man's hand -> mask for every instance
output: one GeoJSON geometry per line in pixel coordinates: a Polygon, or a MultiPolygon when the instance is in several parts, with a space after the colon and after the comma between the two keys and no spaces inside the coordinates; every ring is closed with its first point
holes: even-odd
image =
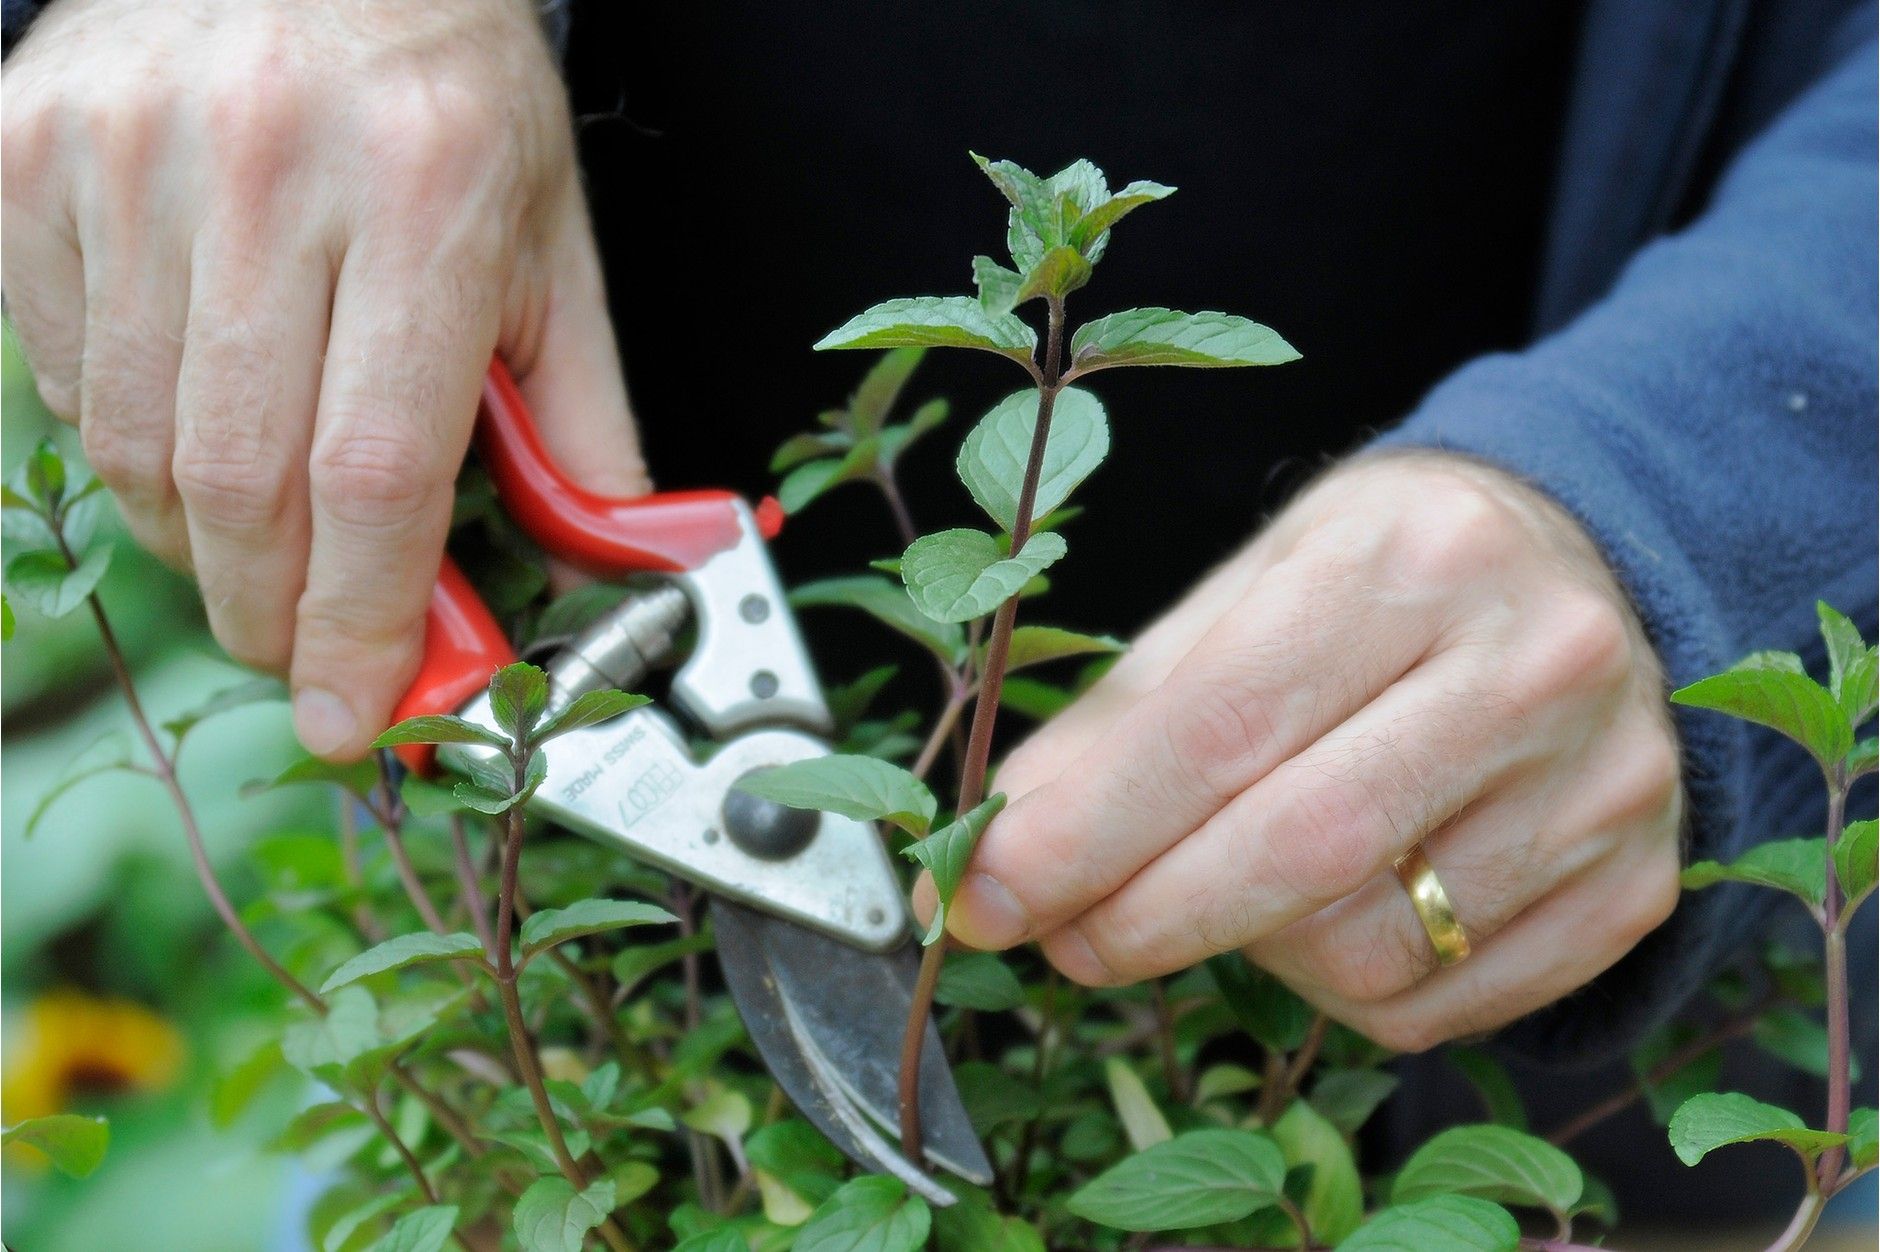
{"type": "Polygon", "coordinates": [[[360,754],[415,671],[423,616],[448,526],[454,477],[466,447],[487,360],[499,350],[518,376],[550,447],[594,489],[636,494],[648,485],[628,411],[574,159],[565,96],[527,0],[331,4],[294,0],[59,0],[7,64],[4,92],[4,288],[11,317],[49,407],[79,426],[88,460],[118,499],[139,542],[198,577],[214,635],[240,661],[291,675],[297,731],[311,751],[342,758],[360,754]]]}
{"type": "Polygon", "coordinates": [[[1413,1051],[1498,1026],[1584,985],[1667,917],[1677,899],[1681,795],[1678,747],[1662,701],[1660,668],[1617,584],[1577,524],[1550,502],[1502,473],[1451,457],[1411,454],[1363,460],[1332,473],[1150,630],[1102,683],[1019,749],[996,782],[1016,799],[986,834],[951,915],[953,932],[972,945],[1000,948],[1034,937],[1059,969],[1083,984],[1119,984],[1183,968],[1213,954],[1238,948],[1330,1014],[1396,1049],[1413,1051]],[[1421,839],[1475,949],[1469,960],[1442,970],[1391,864],[1421,839]]]}

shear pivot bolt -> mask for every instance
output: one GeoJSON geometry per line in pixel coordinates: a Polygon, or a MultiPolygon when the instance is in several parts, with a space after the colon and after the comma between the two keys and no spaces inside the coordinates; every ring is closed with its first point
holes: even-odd
{"type": "Polygon", "coordinates": [[[766,620],[769,615],[769,603],[765,597],[755,594],[748,594],[740,601],[739,608],[740,615],[748,624],[759,624],[766,620]]]}
{"type": "Polygon", "coordinates": [[[750,689],[753,695],[760,699],[768,699],[776,695],[779,688],[779,679],[772,671],[760,670],[753,674],[750,681],[750,689]]]}
{"type": "Polygon", "coordinates": [[[820,827],[820,814],[813,810],[790,808],[734,788],[727,795],[721,810],[724,828],[733,843],[747,854],[766,860],[787,859],[803,849],[814,837],[820,827]]]}

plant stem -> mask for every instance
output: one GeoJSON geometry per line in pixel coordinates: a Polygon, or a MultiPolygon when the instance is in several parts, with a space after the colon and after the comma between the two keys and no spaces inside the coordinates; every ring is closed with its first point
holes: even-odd
{"type": "MultiPolygon", "coordinates": [[[[1840,915],[1843,898],[1833,854],[1842,827],[1849,784],[1845,765],[1837,763],[1829,777],[1829,797],[1825,843],[1826,877],[1823,916],[1828,1052],[1826,1130],[1843,1135],[1847,1131],[1850,1107],[1850,1028],[1845,933],[1840,915]]],[[[1823,1152],[1816,1175],[1820,1185],[1831,1189],[1837,1183],[1846,1149],[1842,1145],[1823,1152]]]]}
{"type": "Polygon", "coordinates": [[[1564,1146],[1600,1123],[1628,1108],[1644,1096],[1649,1088],[1660,1085],[1721,1044],[1748,1034],[1776,997],[1772,993],[1759,998],[1750,1008],[1732,1015],[1720,1024],[1667,1055],[1640,1080],[1587,1108],[1546,1135],[1546,1141],[1557,1146],[1564,1146]]]}
{"type": "Polygon", "coordinates": [[[1282,1195],[1279,1200],[1279,1205],[1299,1233],[1301,1249],[1307,1249],[1315,1247],[1309,1222],[1305,1215],[1291,1198],[1282,1195]]]}
{"type": "Polygon", "coordinates": [[[1282,1075],[1280,1103],[1276,1113],[1283,1114],[1316,1059],[1321,1048],[1329,1026],[1329,1018],[1321,1012],[1315,1016],[1301,1045],[1292,1056],[1282,1075]]]}
{"type": "MultiPolygon", "coordinates": [[[[173,761],[152,728],[130,674],[127,661],[99,597],[93,593],[86,598],[115,680],[124,696],[129,714],[153,761],[153,773],[168,794],[182,824],[197,878],[219,918],[242,946],[268,974],[321,1017],[328,1011],[325,1001],[286,970],[260,945],[233,907],[215,875],[192,804],[181,787],[173,761]]],[[[57,538],[64,558],[75,569],[78,563],[61,533],[57,538]]]]}
{"type": "Polygon", "coordinates": [[[1150,979],[1150,988],[1156,1024],[1156,1034],[1159,1057],[1170,1099],[1178,1103],[1187,1103],[1186,1084],[1175,1046],[1174,1024],[1163,979],[1150,979]]]}
{"type": "Polygon", "coordinates": [[[455,871],[462,896],[463,905],[471,920],[473,928],[488,951],[494,951],[495,939],[488,914],[487,905],[482,896],[476,865],[469,848],[462,815],[454,813],[449,817],[455,871]]]}
{"type": "Polygon", "coordinates": [[[1812,1186],[1798,1206],[1788,1226],[1769,1247],[1767,1252],[1789,1252],[1802,1246],[1807,1240],[1825,1208],[1827,1198],[1812,1186]]]}
{"type": "Polygon", "coordinates": [[[379,801],[373,807],[405,893],[424,924],[436,934],[447,934],[448,930],[425,889],[402,839],[403,805],[392,782],[392,758],[389,750],[381,750],[375,755],[379,773],[379,801]]]}
{"type": "MultiPolygon", "coordinates": [[[[361,1103],[365,1114],[394,1149],[415,1181],[427,1204],[436,1206],[439,1202],[439,1196],[416,1157],[378,1107],[375,1099],[369,1093],[361,1103]]],[[[452,1230],[452,1240],[466,1252],[470,1252],[470,1247],[461,1234],[452,1230]]]]}
{"type": "MultiPolygon", "coordinates": [[[[494,951],[490,953],[516,1068],[523,1081],[560,1172],[576,1191],[584,1190],[589,1182],[572,1156],[547,1093],[533,1043],[521,1006],[518,988],[518,972],[513,959],[512,945],[519,877],[519,864],[524,836],[524,819],[519,805],[509,809],[502,864],[494,951]]],[[[595,1229],[613,1252],[630,1252],[633,1246],[610,1216],[595,1229]]],[[[523,744],[513,756],[514,788],[518,793],[524,789],[528,744],[523,744]]]]}
{"type": "Polygon", "coordinates": [[[893,470],[889,465],[878,466],[873,478],[888,506],[903,547],[911,546],[919,536],[919,533],[893,470]]]}
{"type": "Polygon", "coordinates": [[[966,705],[972,699],[973,689],[949,669],[947,673],[951,689],[949,696],[931,732],[911,768],[915,777],[924,779],[951,738],[966,705]]]}
{"type": "MultiPolygon", "coordinates": [[[[964,814],[983,801],[992,739],[1021,591],[1002,602],[996,613],[980,678],[964,762],[957,811],[964,814]]],[[[918,1167],[925,1165],[919,1102],[920,1057],[934,992],[945,957],[946,941],[943,935],[924,949],[904,1034],[899,1073],[899,1117],[902,1153],[918,1167]]],[[[1037,415],[1013,524],[1010,553],[1017,556],[1028,540],[1060,376],[1064,318],[1063,300],[1055,296],[1049,298],[1046,358],[1040,378],[1037,415]]]]}

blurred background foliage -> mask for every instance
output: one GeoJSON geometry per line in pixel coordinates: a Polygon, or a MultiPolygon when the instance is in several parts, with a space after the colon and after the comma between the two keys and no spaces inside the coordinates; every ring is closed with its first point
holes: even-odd
{"type": "MultiPolygon", "coordinates": [[[[37,1252],[99,1252],[114,1249],[256,1252],[262,1232],[290,1228],[282,1198],[289,1159],[263,1151],[298,1095],[284,1082],[224,1129],[212,1120],[213,1081],[251,1046],[276,992],[224,933],[194,879],[174,813],[153,780],[125,773],[99,774],[57,797],[27,834],[35,809],[60,780],[128,734],[128,723],[87,614],[50,622],[17,605],[17,633],[0,651],[5,773],[0,804],[0,1005],[4,1042],[0,1114],[7,1123],[57,1109],[107,1115],[113,1128],[110,1152],[100,1172],[79,1183],[49,1170],[30,1151],[11,1150],[4,1159],[4,1238],[9,1247],[37,1252]]],[[[286,705],[260,704],[216,718],[193,733],[180,763],[183,782],[198,802],[211,852],[238,900],[255,898],[252,870],[233,854],[260,836],[333,828],[324,789],[291,788],[251,797],[240,794],[246,780],[271,777],[295,755],[286,705]]],[[[121,536],[102,589],[153,715],[161,720],[245,676],[214,647],[191,585],[133,546],[121,536]]],[[[76,452],[77,436],[46,413],[9,331],[0,372],[0,441],[7,471],[45,434],[76,452]]]]}

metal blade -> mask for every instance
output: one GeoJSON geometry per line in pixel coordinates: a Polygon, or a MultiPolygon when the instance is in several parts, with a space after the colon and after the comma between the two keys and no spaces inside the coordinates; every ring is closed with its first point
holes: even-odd
{"type": "MultiPolygon", "coordinates": [[[[722,971],[751,1037],[770,1070],[804,1115],[859,1166],[898,1177],[934,1204],[950,1204],[956,1198],[898,1151],[898,1064],[918,963],[916,943],[887,953],[865,953],[806,927],[712,896],[711,910],[722,971]]],[[[923,1144],[928,1159],[970,1182],[990,1186],[993,1170],[968,1118],[932,1022],[923,1045],[920,1080],[923,1144]]]]}

